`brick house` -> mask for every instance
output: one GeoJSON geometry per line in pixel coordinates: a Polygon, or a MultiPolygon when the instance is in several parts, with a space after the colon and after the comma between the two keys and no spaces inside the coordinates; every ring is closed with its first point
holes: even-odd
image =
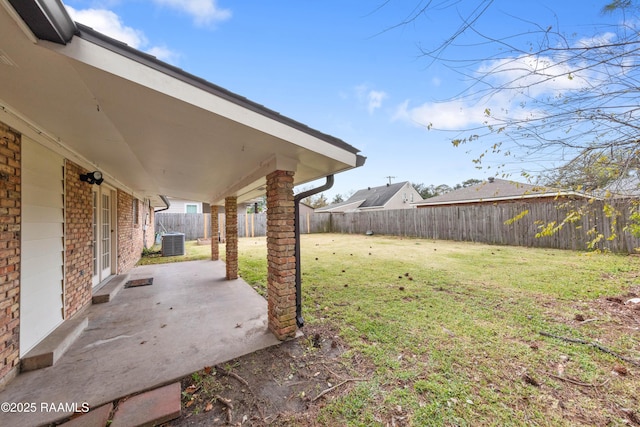
{"type": "MultiPolygon", "coordinates": [[[[154,210],[166,207],[167,197],[207,201],[212,207],[224,206],[227,213],[227,279],[237,278],[236,205],[266,193],[268,198],[269,328],[281,340],[295,334],[295,283],[293,186],[360,166],[365,162],[355,148],[338,139],[315,130],[72,21],[59,0],[0,0],[0,388],[19,372],[21,357],[56,329],[91,304],[92,293],[113,276],[128,272],[139,259],[144,243],[153,243],[154,210]]],[[[211,245],[212,259],[218,259],[218,245],[211,245]]]]}

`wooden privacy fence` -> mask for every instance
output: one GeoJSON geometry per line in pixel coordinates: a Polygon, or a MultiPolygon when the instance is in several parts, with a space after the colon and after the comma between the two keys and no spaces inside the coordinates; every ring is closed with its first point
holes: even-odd
{"type": "MultiPolygon", "coordinates": [[[[199,238],[207,237],[211,237],[211,214],[179,213],[168,213],[158,212],[155,216],[155,229],[156,233],[167,233],[174,232],[185,233],[185,240],[195,240],[199,238]]],[[[253,237],[266,236],[266,213],[252,214],[240,213],[238,216],[238,235],[241,237],[253,237]]],[[[301,233],[309,233],[311,228],[311,220],[310,216],[316,214],[300,214],[301,233]]],[[[225,214],[218,214],[219,234],[220,239],[225,240],[225,214]]]]}
{"type": "MultiPolygon", "coordinates": [[[[377,234],[519,246],[582,250],[600,233],[603,237],[594,247],[619,252],[633,253],[635,248],[640,248],[640,240],[625,230],[630,215],[628,203],[613,204],[619,216],[607,216],[604,212],[604,202],[596,201],[591,203],[579,201],[568,207],[561,202],[508,203],[491,205],[449,206],[414,209],[388,210],[365,212],[300,214],[301,233],[317,233],[330,232],[350,234],[364,234],[370,231],[377,234]],[[562,223],[568,213],[579,208],[585,211],[576,222],[566,225],[550,236],[536,237],[542,226],[554,221],[558,224],[562,223]],[[509,221],[525,213],[529,212],[516,221],[509,221]],[[617,237],[609,240],[613,233],[617,237]]],[[[180,214],[159,212],[156,216],[156,232],[183,232],[188,241],[210,236],[210,214],[180,214]]],[[[242,214],[238,214],[238,233],[240,237],[266,236],[266,214],[242,214]]],[[[220,239],[225,239],[225,214],[219,214],[220,239]]]]}
{"type": "Polygon", "coordinates": [[[588,249],[588,245],[599,233],[603,236],[594,248],[630,253],[640,246],[640,240],[624,229],[629,222],[629,205],[624,203],[612,204],[620,215],[607,217],[604,212],[604,202],[573,202],[571,206],[561,202],[509,203],[489,205],[448,206],[413,209],[323,214],[313,214],[311,232],[327,232],[362,234],[371,231],[377,234],[435,239],[477,242],[493,244],[580,250],[588,249]],[[567,224],[550,236],[536,237],[542,226],[554,221],[559,225],[565,219],[567,213],[581,209],[585,212],[573,223],[567,224]],[[521,219],[509,221],[521,215],[521,219]],[[616,238],[608,240],[614,233],[616,238]]]}

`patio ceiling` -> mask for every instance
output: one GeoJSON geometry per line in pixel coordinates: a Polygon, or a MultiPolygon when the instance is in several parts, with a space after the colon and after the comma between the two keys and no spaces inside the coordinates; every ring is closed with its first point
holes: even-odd
{"type": "Polygon", "coordinates": [[[50,147],[90,170],[97,169],[140,198],[149,198],[156,207],[162,205],[159,195],[216,203],[220,203],[227,196],[236,196],[241,203],[264,193],[265,175],[277,169],[295,170],[296,185],[358,166],[365,160],[357,154],[358,150],[338,139],[314,130],[147,55],[80,25],[77,35],[66,45],[38,40],[5,0],[0,1],[0,65],[0,120],[10,123],[20,122],[41,138],[44,134],[50,147]]]}

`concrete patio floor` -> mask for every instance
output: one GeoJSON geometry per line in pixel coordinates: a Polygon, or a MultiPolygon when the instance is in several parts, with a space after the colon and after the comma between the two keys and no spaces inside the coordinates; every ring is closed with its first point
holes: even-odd
{"type": "Polygon", "coordinates": [[[267,301],[242,279],[225,281],[225,264],[220,261],[193,261],[187,262],[136,267],[129,274],[129,280],[153,277],[153,285],[122,289],[111,302],[91,306],[81,315],[88,316],[89,323],[87,328],[53,367],[19,374],[0,394],[0,402],[35,403],[37,410],[33,413],[12,413],[0,412],[0,426],[38,426],[65,418],[69,413],[41,411],[41,403],[87,403],[93,408],[127,395],[167,384],[206,366],[211,366],[280,343],[267,329],[267,301]]]}

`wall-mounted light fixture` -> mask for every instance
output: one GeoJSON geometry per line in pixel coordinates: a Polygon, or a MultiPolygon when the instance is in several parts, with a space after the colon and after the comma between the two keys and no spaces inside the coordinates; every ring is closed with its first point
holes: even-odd
{"type": "Polygon", "coordinates": [[[95,171],[84,174],[79,175],[81,181],[86,182],[90,184],[94,184],[99,185],[104,181],[102,173],[99,171],[95,171]]]}

